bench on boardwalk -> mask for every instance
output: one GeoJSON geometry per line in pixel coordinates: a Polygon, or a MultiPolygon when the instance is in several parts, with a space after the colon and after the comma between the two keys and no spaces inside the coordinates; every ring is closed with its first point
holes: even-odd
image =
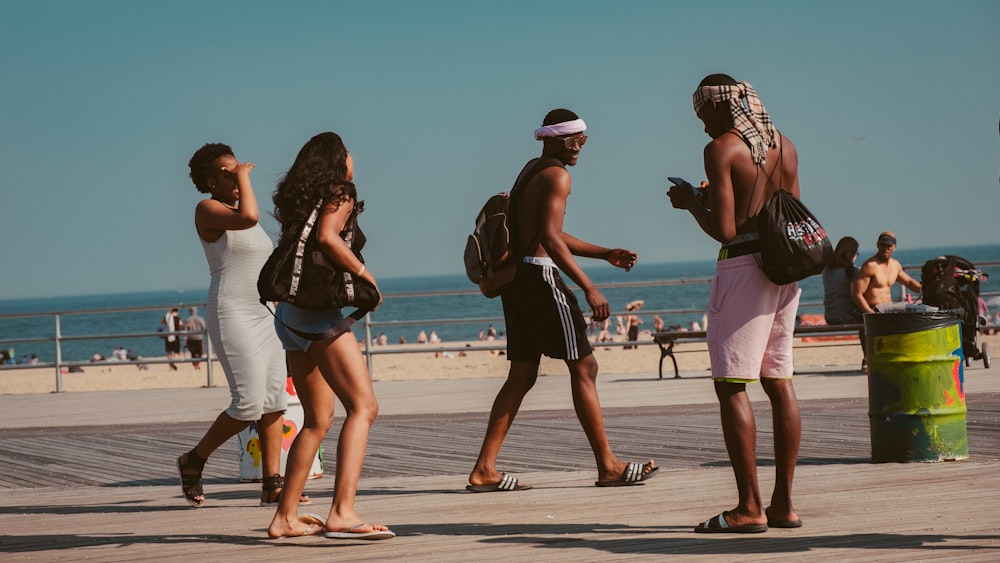
{"type": "MultiPolygon", "coordinates": [[[[680,378],[678,366],[673,347],[679,342],[706,342],[706,330],[690,330],[688,331],[665,331],[653,333],[652,337],[659,347],[661,354],[659,365],[659,378],[663,380],[663,360],[668,357],[672,360],[675,374],[674,378],[680,378]]],[[[830,325],[816,325],[800,326],[795,329],[794,335],[798,337],[813,336],[828,336],[857,335],[865,326],[861,323],[854,324],[830,325]]]]}

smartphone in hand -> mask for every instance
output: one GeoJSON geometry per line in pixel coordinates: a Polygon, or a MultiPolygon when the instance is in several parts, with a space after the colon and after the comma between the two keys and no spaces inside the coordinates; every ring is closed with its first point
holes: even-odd
{"type": "Polygon", "coordinates": [[[705,202],[705,195],[704,190],[689,184],[687,181],[682,178],[678,177],[668,177],[668,182],[669,181],[675,185],[682,185],[687,184],[691,187],[691,190],[697,200],[701,202],[705,202]]]}

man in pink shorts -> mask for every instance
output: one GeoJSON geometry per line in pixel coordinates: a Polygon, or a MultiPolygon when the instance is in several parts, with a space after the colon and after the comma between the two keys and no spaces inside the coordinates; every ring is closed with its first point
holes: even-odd
{"type": "Polygon", "coordinates": [[[739,499],[736,507],[706,520],[693,530],[699,533],[759,533],[771,527],[795,528],[803,525],[792,504],[791,491],[800,439],[801,419],[792,381],[792,340],[800,290],[795,283],[779,286],[769,281],[757,264],[759,242],[755,217],[769,197],[781,188],[798,197],[797,154],[793,143],[776,130],[751,85],[722,74],[706,76],[693,95],[694,109],[712,140],[704,149],[704,162],[709,184],[704,198],[688,183],[673,186],[668,193],[674,207],[690,211],[703,231],[722,244],[708,307],[707,337],[715,389],[719,400],[723,434],[736,479],[739,499]],[[745,385],[760,380],[773,408],[776,479],[769,505],[765,508],[757,482],[755,421],[745,385]]]}

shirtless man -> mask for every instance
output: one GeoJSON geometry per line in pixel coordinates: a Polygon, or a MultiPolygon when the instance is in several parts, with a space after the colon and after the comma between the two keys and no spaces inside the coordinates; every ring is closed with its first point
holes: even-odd
{"type": "Polygon", "coordinates": [[[891,293],[891,287],[897,281],[918,294],[922,291],[921,284],[906,274],[899,262],[891,257],[896,247],[896,238],[892,232],[887,231],[880,234],[877,243],[877,252],[863,263],[852,284],[852,292],[854,301],[859,309],[864,313],[874,313],[874,307],[892,302],[891,293]]]}
{"type": "Polygon", "coordinates": [[[765,533],[769,527],[793,528],[802,526],[791,499],[792,483],[800,441],[801,418],[792,380],[792,339],[800,291],[795,283],[778,286],[769,281],[755,261],[760,245],[753,218],[776,189],[785,189],[798,198],[797,152],[791,141],[777,131],[751,85],[723,74],[706,76],[693,95],[694,109],[712,140],[703,151],[708,184],[705,203],[689,183],[672,186],[668,193],[673,207],[689,210],[704,232],[722,244],[710,296],[707,340],[716,395],[719,401],[723,434],[738,489],[738,506],[706,520],[693,530],[699,533],[765,533]],[[776,478],[769,506],[762,503],[757,477],[755,420],[745,385],[759,380],[772,405],[776,478]]]}
{"type": "Polygon", "coordinates": [[[516,278],[501,294],[506,324],[508,357],[510,364],[508,377],[494,401],[482,447],[466,488],[473,492],[517,491],[532,488],[511,475],[497,471],[497,455],[525,396],[535,383],[542,355],[564,360],[569,369],[574,407],[597,462],[597,486],[635,485],[651,477],[659,470],[653,462],[623,462],[614,455],[606,437],[596,384],[598,366],[587,336],[587,325],[573,293],[562,280],[560,271],[569,276],[582,290],[595,320],[601,322],[610,316],[610,308],[607,300],[575,261],[574,256],[602,259],[627,271],[636,264],[637,255],[630,250],[606,248],[582,241],[563,231],[564,216],[571,189],[571,177],[565,166],[574,166],[587,139],[585,122],[566,108],[549,111],[534,138],[543,142],[542,154],[524,167],[512,192],[513,246],[524,259],[518,265],[516,278]]]}

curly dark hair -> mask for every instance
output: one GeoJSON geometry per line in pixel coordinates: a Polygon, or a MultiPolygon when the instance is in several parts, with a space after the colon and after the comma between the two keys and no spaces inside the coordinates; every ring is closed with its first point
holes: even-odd
{"type": "Polygon", "coordinates": [[[222,156],[235,156],[232,150],[228,145],[221,143],[209,143],[204,145],[194,153],[188,164],[190,171],[189,176],[200,193],[210,193],[211,191],[207,183],[208,179],[218,171],[214,165],[215,160],[222,156]]]}
{"type": "Polygon", "coordinates": [[[347,179],[347,163],[348,151],[340,136],[332,132],[324,132],[313,137],[301,148],[292,166],[277,186],[272,197],[275,207],[274,216],[281,225],[281,237],[292,234],[297,236],[312,210],[321,201],[327,203],[332,201],[341,202],[355,199],[355,212],[363,212],[364,201],[357,201],[356,186],[347,179]]]}

